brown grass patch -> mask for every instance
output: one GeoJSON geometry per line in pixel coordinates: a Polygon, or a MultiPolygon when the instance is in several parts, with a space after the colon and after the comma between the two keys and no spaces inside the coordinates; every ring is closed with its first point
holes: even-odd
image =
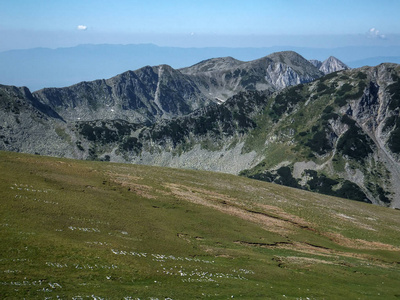
{"type": "Polygon", "coordinates": [[[138,195],[139,196],[149,199],[154,199],[157,197],[151,194],[151,193],[154,189],[146,185],[137,183],[136,181],[142,180],[143,178],[126,174],[121,174],[109,172],[107,172],[108,177],[109,175],[110,181],[111,181],[121,186],[138,195]]]}
{"type": "Polygon", "coordinates": [[[314,258],[305,257],[293,256],[289,256],[285,257],[281,256],[278,256],[279,261],[284,264],[300,265],[304,268],[311,266],[315,264],[323,264],[338,265],[338,263],[331,261],[314,258]]]}
{"type": "Polygon", "coordinates": [[[339,233],[335,233],[329,232],[330,233],[325,233],[323,234],[334,242],[342,246],[355,249],[374,250],[400,251],[400,247],[397,247],[392,245],[379,242],[363,240],[361,239],[351,239],[346,237],[339,233]]]}
{"type": "MultiPolygon", "coordinates": [[[[290,222],[280,219],[280,216],[268,215],[267,213],[249,210],[241,206],[240,205],[238,200],[229,196],[206,190],[205,189],[195,188],[170,183],[166,185],[176,197],[186,201],[210,207],[219,211],[260,225],[265,230],[283,235],[285,235],[289,232],[294,230],[296,226],[294,222],[290,222]]],[[[276,213],[278,211],[283,214],[283,211],[276,207],[267,206],[276,213]]],[[[285,213],[285,218],[290,216],[285,213]]]]}

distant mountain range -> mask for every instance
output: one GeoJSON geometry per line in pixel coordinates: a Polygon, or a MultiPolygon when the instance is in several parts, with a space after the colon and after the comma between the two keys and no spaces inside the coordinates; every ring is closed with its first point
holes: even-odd
{"type": "Polygon", "coordinates": [[[98,79],[105,79],[128,70],[135,70],[148,65],[152,66],[166,63],[176,69],[183,68],[213,57],[234,57],[242,61],[251,61],[274,52],[292,50],[309,59],[325,60],[328,56],[334,56],[339,58],[350,67],[355,68],[366,65],[373,66],[386,62],[400,63],[400,47],[395,46],[389,47],[362,47],[324,48],[276,47],[262,48],[194,48],[160,47],[152,44],[130,45],[82,45],[74,47],[53,49],[41,48],[0,52],[0,83],[18,86],[26,86],[32,91],[38,90],[45,87],[65,87],[83,81],[90,81],[98,79]]]}
{"type": "Polygon", "coordinates": [[[400,66],[396,64],[382,64],[378,66],[351,69],[333,56],[323,61],[310,61],[293,51],[285,51],[247,62],[228,57],[209,59],[183,69],[175,69],[167,65],[148,67],[126,72],[106,80],[83,82],[64,88],[47,88],[32,93],[25,87],[0,86],[0,149],[4,150],[83,159],[125,162],[210,170],[236,174],[293,187],[385,206],[400,207],[400,151],[399,140],[400,66]]]}
{"type": "MultiPolygon", "coordinates": [[[[275,91],[292,85],[309,82],[324,75],[313,64],[294,52],[282,52],[272,54],[263,58],[248,62],[239,61],[230,57],[209,59],[187,68],[176,70],[167,65],[163,65],[152,67],[147,66],[135,71],[128,71],[107,80],[98,80],[90,82],[82,82],[66,88],[46,88],[33,93],[34,97],[56,111],[65,121],[85,121],[122,119],[126,121],[138,123],[153,122],[161,118],[171,118],[188,114],[199,108],[204,107],[212,103],[221,103],[237,93],[248,90],[275,91]]],[[[341,63],[336,59],[332,59],[330,70],[341,63]]]]}

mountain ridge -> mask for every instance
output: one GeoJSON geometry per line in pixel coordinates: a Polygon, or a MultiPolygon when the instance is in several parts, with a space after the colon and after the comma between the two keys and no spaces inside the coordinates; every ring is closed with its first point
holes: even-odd
{"type": "Polygon", "coordinates": [[[117,114],[119,118],[132,122],[153,122],[161,118],[169,118],[187,114],[212,102],[219,103],[224,101],[238,92],[248,90],[278,90],[288,86],[311,81],[323,75],[314,66],[295,52],[288,51],[271,55],[249,62],[241,62],[232,58],[217,58],[201,62],[191,67],[176,70],[167,65],[147,66],[134,71],[128,71],[110,78],[88,82],[82,82],[66,88],[46,88],[32,93],[38,100],[51,107],[65,118],[79,120],[113,119],[117,114]],[[200,69],[205,67],[207,71],[200,69]]]}

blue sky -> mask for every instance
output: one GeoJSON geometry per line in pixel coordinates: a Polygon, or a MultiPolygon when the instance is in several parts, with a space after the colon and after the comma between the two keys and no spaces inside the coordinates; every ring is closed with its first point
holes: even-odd
{"type": "Polygon", "coordinates": [[[198,47],[217,46],[240,47],[265,47],[281,45],[323,47],[337,47],[349,45],[400,45],[400,0],[394,0],[334,0],[211,0],[193,1],[185,0],[152,1],[120,0],[0,0],[0,51],[15,49],[39,47],[67,47],[89,43],[97,44],[102,43],[127,44],[132,43],[152,43],[163,46],[198,47]]]}

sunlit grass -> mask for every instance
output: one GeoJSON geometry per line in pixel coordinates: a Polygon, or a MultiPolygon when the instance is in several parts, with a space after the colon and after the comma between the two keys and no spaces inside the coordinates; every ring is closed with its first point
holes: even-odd
{"type": "Polygon", "coordinates": [[[42,298],[84,299],[91,297],[114,299],[225,299],[233,297],[243,299],[292,299],[394,298],[400,294],[398,289],[400,242],[398,238],[400,230],[399,211],[316,194],[225,174],[133,165],[78,161],[0,152],[0,186],[1,190],[0,233],[1,238],[0,255],[0,296],[5,299],[42,298]]]}

